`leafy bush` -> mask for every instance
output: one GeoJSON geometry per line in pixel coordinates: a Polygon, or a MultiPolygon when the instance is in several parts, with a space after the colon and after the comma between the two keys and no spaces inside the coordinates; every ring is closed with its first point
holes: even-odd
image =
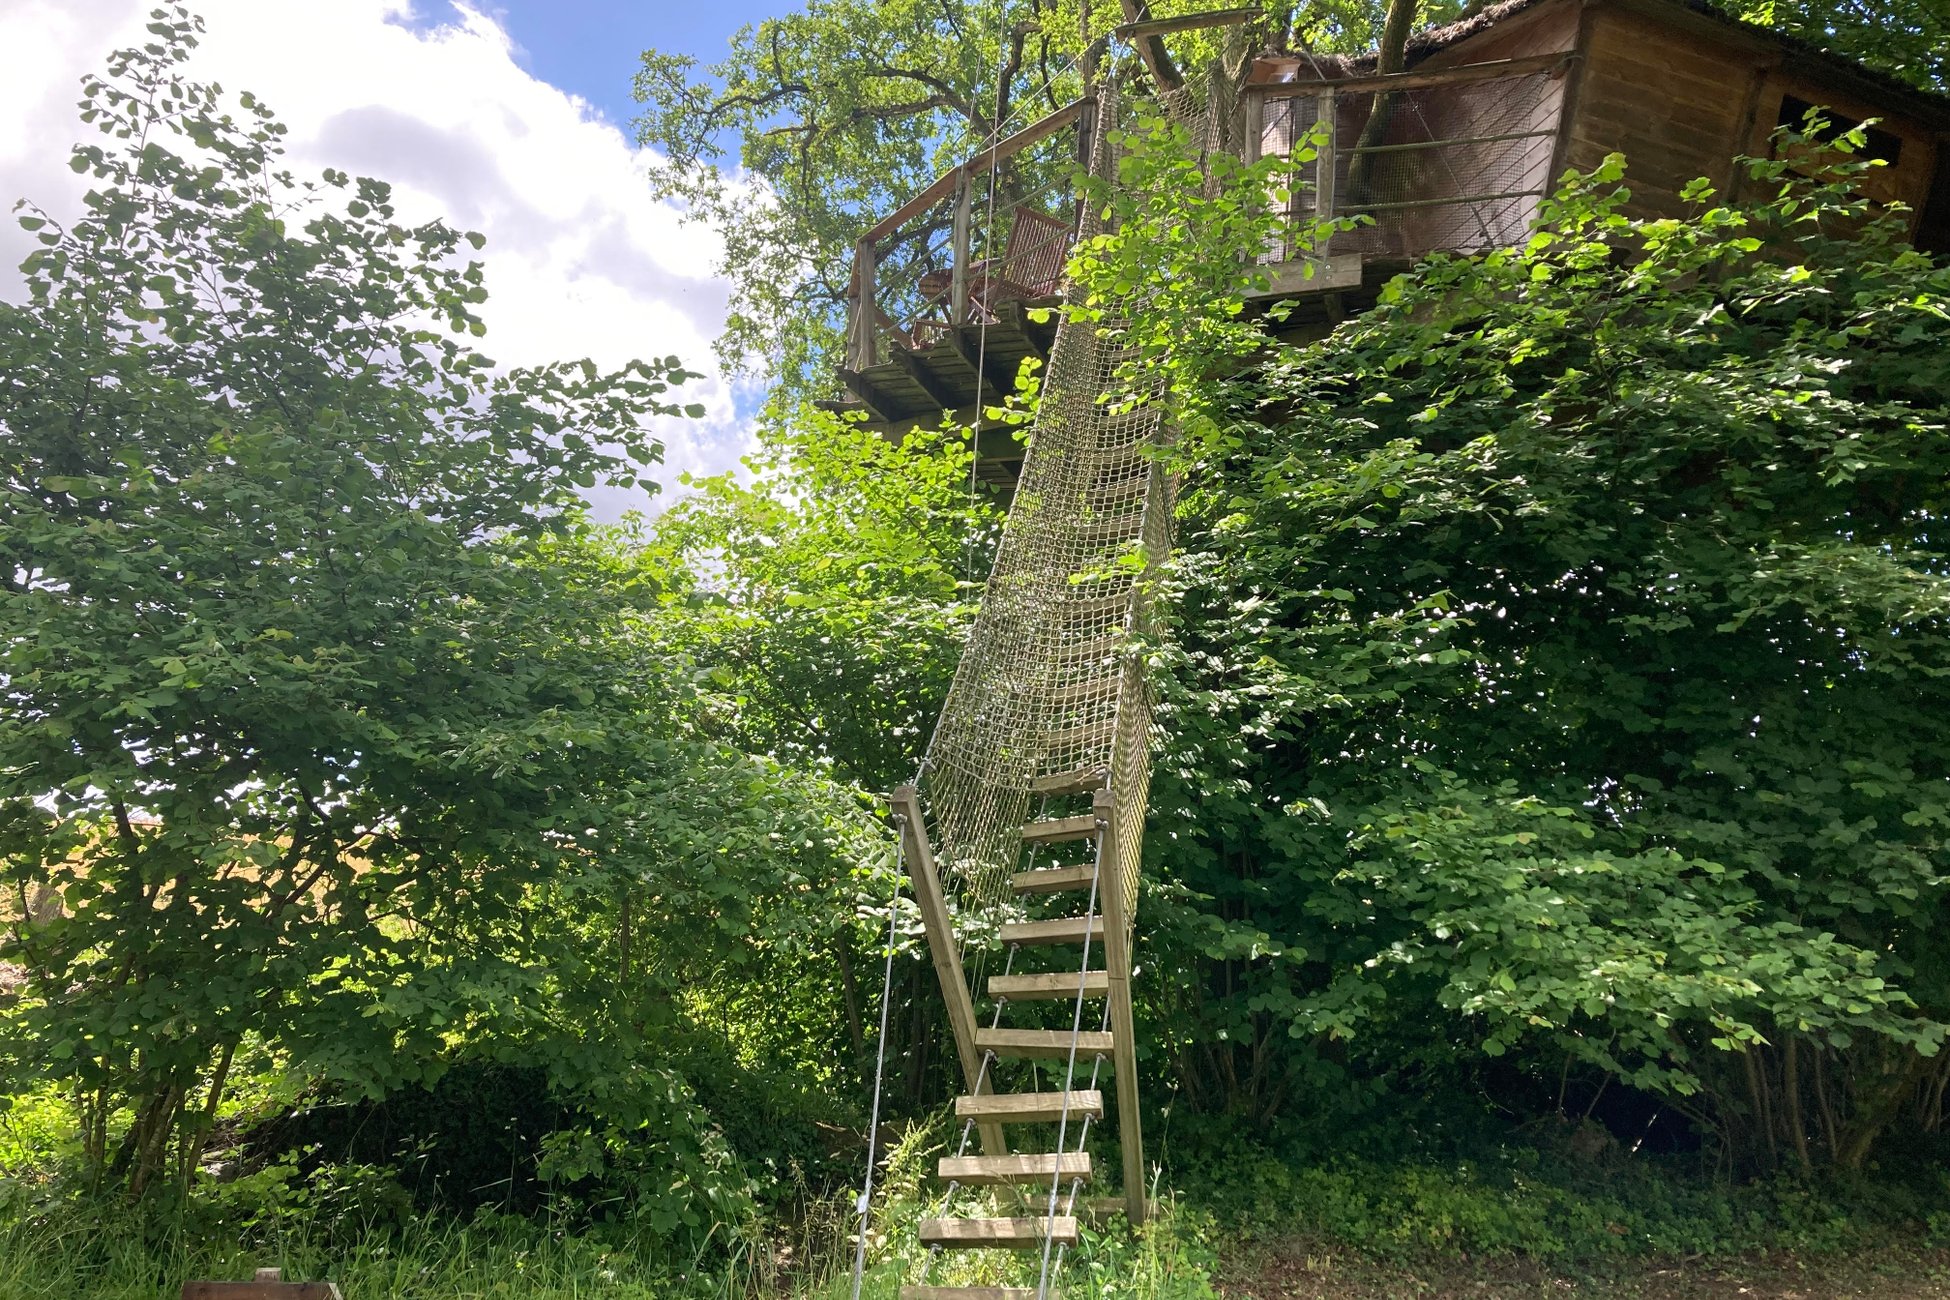
{"type": "Polygon", "coordinates": [[[1253,372],[1203,383],[1207,434],[1193,444],[1186,545],[1176,564],[1176,642],[1160,651],[1171,748],[1161,762],[1146,908],[1159,980],[1153,1023],[1180,1028],[1180,1077],[1211,1105],[1269,1113],[1346,1075],[1446,1078],[1511,1052],[1660,1093],[1746,1170],[1863,1166],[1885,1131],[1934,1126],[1950,1000],[1950,879],[1942,869],[1950,812],[1950,569],[1937,513],[1950,483],[1950,271],[1901,243],[1900,218],[1873,212],[1851,187],[1849,159],[1814,181],[1777,162],[1755,164],[1757,199],[1734,205],[1696,183],[1688,219],[1629,219],[1622,160],[1565,183],[1527,245],[1474,258],[1439,257],[1387,287],[1381,305],[1313,345],[1276,346],[1253,372]]]}

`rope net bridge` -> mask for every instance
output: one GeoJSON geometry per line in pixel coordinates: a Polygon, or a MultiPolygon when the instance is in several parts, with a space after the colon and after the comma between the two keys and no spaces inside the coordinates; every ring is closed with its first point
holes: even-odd
{"type": "MultiPolygon", "coordinates": [[[[938,1163],[942,1205],[962,1211],[921,1222],[928,1269],[902,1300],[1004,1300],[1048,1295],[1066,1249],[1078,1242],[1080,1213],[1114,1208],[1141,1222],[1147,1205],[1130,991],[1134,910],[1149,778],[1153,700],[1137,645],[1148,627],[1147,571],[1168,555],[1174,484],[1154,452],[1169,436],[1155,390],[1132,393],[1120,319],[1083,323],[1059,324],[1010,513],[968,643],[916,781],[891,796],[903,857],[948,1011],[966,1092],[956,1100],[960,1144],[938,1163]],[[930,1284],[943,1250],[1030,1251],[1035,1286],[930,1284]],[[1088,1140],[1107,1113],[1115,1116],[1123,1185],[1119,1198],[1079,1203],[1099,1171],[1088,1140]],[[1114,1109],[1106,1105],[1105,1068],[1114,1087],[1114,1109]]],[[[1209,149],[1219,147],[1237,108],[1216,78],[1167,96],[1166,106],[1209,149]]],[[[1118,91],[1112,82],[1096,89],[1084,116],[1092,177],[1114,178],[1118,91]]],[[[1076,235],[1086,239],[1102,231],[1102,213],[1083,211],[1076,235]]],[[[872,1181],[860,1204],[863,1237],[872,1181]]],[[[1007,1274],[1007,1261],[977,1271],[1007,1274]]]]}

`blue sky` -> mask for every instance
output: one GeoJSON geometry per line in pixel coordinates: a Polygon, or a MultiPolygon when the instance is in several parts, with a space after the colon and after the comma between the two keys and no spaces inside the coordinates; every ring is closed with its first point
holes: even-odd
{"type": "MultiPolygon", "coordinates": [[[[496,16],[520,48],[516,58],[536,77],[585,98],[612,122],[625,128],[637,110],[629,90],[640,52],[647,47],[694,55],[707,64],[722,58],[734,33],[743,25],[803,7],[801,0],[606,0],[488,0],[479,7],[496,16]]],[[[434,21],[451,20],[450,0],[419,0],[418,6],[434,21]]]]}

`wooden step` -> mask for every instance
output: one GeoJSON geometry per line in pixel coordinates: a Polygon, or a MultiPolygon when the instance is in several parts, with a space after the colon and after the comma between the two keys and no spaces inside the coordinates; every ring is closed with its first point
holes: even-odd
{"type": "Polygon", "coordinates": [[[922,1245],[937,1245],[951,1249],[994,1248],[1039,1249],[1046,1239],[1070,1247],[1078,1242],[1077,1219],[1071,1216],[1058,1216],[1054,1218],[951,1218],[922,1220],[918,1236],[922,1245]]]}
{"type": "MultiPolygon", "coordinates": [[[[903,1285],[899,1292],[899,1300],[1037,1300],[1038,1292],[1036,1287],[903,1285]]],[[[1045,1300],[1060,1300],[1060,1292],[1052,1287],[1042,1293],[1045,1300]]]]}
{"type": "Polygon", "coordinates": [[[1054,657],[1061,666],[1072,667],[1084,663],[1094,663],[1121,657],[1121,652],[1130,640],[1128,634],[1121,629],[1089,640],[1068,643],[1058,647],[1054,657]]]}
{"type": "Polygon", "coordinates": [[[1060,1178],[1066,1184],[1077,1179],[1088,1180],[1092,1175],[1091,1157],[1087,1152],[1064,1152],[1060,1158],[1054,1153],[1038,1153],[992,1156],[943,1157],[938,1161],[937,1176],[940,1180],[970,1186],[987,1186],[1029,1183],[1048,1183],[1054,1178],[1060,1178]]]}
{"type": "MultiPolygon", "coordinates": [[[[1072,1035],[1066,1030],[1010,1029],[977,1030],[976,1047],[978,1051],[993,1052],[999,1057],[1017,1059],[1066,1059],[1070,1056],[1072,1035]]],[[[1075,1035],[1077,1060],[1081,1062],[1113,1052],[1114,1034],[1104,1031],[1082,1031],[1075,1035]]]]}
{"type": "Polygon", "coordinates": [[[1102,997],[1108,995],[1108,972],[1100,969],[1087,972],[1080,977],[1077,972],[1049,972],[991,976],[987,984],[990,998],[1012,1001],[1047,1000],[1073,1000],[1078,994],[1080,981],[1085,997],[1102,997]]]}
{"type": "Polygon", "coordinates": [[[1128,1214],[1128,1202],[1121,1196],[1078,1197],[1072,1206],[1080,1216],[1095,1225],[1105,1224],[1111,1219],[1128,1214]]]}
{"type": "Polygon", "coordinates": [[[1112,743],[1115,715],[1108,716],[1082,725],[1059,728],[1047,734],[1045,741],[1047,750],[1059,753],[1067,749],[1107,747],[1112,743]]]}
{"type": "Polygon", "coordinates": [[[1089,793],[1105,788],[1107,780],[1106,773],[1097,769],[1086,769],[1051,774],[1035,778],[1030,785],[1033,794],[1055,797],[1089,793]]]}
{"type": "Polygon", "coordinates": [[[1068,534],[1069,539],[1105,544],[1117,542],[1134,543],[1141,539],[1144,517],[1142,509],[1115,514],[1101,515],[1073,526],[1068,534]]]}
{"type": "Polygon", "coordinates": [[[1131,604],[1134,592],[1128,589],[1101,596],[1085,596],[1058,600],[1053,606],[1051,612],[1054,618],[1066,623],[1104,618],[1108,616],[1122,614],[1131,604]]]}
{"type": "Polygon", "coordinates": [[[1085,839],[1094,836],[1100,828],[1096,816],[1092,813],[1029,823],[1022,828],[1022,841],[1027,844],[1051,844],[1085,839]]]}
{"type": "Polygon", "coordinates": [[[1122,683],[1122,674],[1118,672],[1109,672],[1053,688],[1041,694],[1043,698],[1058,706],[1088,703],[1106,703],[1115,698],[1118,689],[1122,683]]]}
{"type": "Polygon", "coordinates": [[[1087,933],[1093,945],[1100,944],[1103,938],[1103,919],[1100,915],[1089,918],[1079,917],[1067,917],[1038,921],[1007,923],[1000,928],[1000,941],[1005,944],[1082,944],[1087,933]]]}
{"type": "Polygon", "coordinates": [[[1102,1119],[1104,1105],[1102,1091],[1085,1089],[1067,1092],[1055,1091],[1009,1094],[964,1095],[955,1102],[957,1119],[1002,1123],[1061,1122],[1066,1108],[1071,1119],[1102,1119]]]}
{"type": "Polygon", "coordinates": [[[1095,876],[1095,865],[1087,865],[1039,869],[1014,874],[1011,879],[1012,890],[1019,895],[1039,895],[1076,890],[1088,890],[1095,876]]]}

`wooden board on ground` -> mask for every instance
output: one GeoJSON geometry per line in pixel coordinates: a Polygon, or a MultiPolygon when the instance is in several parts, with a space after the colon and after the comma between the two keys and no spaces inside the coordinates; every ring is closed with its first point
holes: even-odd
{"type": "Polygon", "coordinates": [[[201,1280],[184,1282],[179,1300],[343,1300],[336,1284],[322,1281],[304,1282],[283,1281],[280,1269],[259,1269],[252,1281],[219,1281],[201,1280]]]}

